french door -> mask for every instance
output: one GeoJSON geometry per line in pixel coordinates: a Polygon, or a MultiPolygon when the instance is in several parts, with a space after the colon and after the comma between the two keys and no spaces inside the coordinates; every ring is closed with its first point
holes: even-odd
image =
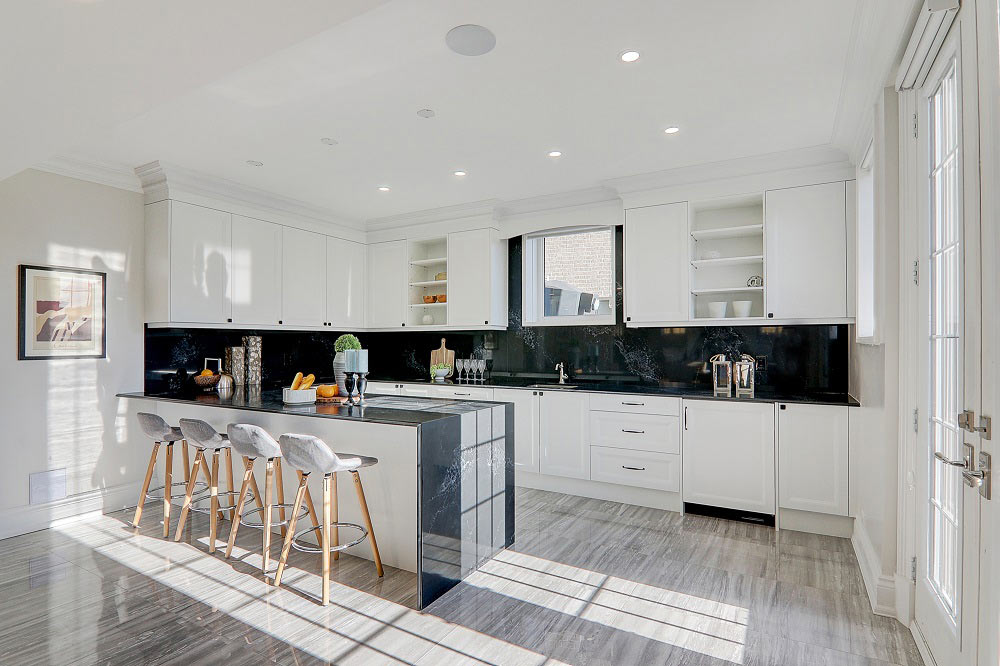
{"type": "Polygon", "coordinates": [[[981,444],[980,437],[960,415],[967,410],[981,414],[982,370],[980,300],[980,240],[977,105],[968,103],[976,94],[974,26],[965,27],[960,13],[917,96],[920,217],[920,258],[918,268],[920,295],[919,333],[920,355],[919,454],[917,458],[917,559],[915,601],[915,621],[938,666],[957,666],[977,663],[979,581],[980,495],[975,476],[981,444]],[[963,58],[963,38],[971,42],[972,56],[963,58]]]}

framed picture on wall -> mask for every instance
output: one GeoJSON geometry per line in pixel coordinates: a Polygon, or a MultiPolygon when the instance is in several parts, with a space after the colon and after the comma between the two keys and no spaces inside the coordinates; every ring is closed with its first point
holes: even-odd
{"type": "Polygon", "coordinates": [[[18,360],[69,358],[106,358],[106,274],[102,272],[71,268],[19,265],[18,327],[18,360]]]}

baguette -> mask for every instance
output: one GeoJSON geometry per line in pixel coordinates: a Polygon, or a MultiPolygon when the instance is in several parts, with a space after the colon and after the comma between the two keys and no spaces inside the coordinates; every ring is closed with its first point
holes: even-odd
{"type": "Polygon", "coordinates": [[[303,376],[302,372],[297,372],[292,382],[291,386],[291,390],[298,390],[300,387],[303,380],[303,376]]]}
{"type": "Polygon", "coordinates": [[[309,374],[302,380],[298,388],[300,390],[305,390],[311,387],[315,380],[315,374],[309,374]]]}

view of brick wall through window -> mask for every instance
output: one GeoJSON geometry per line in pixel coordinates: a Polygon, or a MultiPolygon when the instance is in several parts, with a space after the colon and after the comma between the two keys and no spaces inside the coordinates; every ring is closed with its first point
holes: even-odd
{"type": "Polygon", "coordinates": [[[558,236],[546,237],[544,241],[544,263],[545,285],[551,287],[553,282],[566,283],[581,292],[593,294],[599,297],[608,297],[612,294],[613,280],[613,262],[614,242],[612,230],[605,230],[558,236]]]}

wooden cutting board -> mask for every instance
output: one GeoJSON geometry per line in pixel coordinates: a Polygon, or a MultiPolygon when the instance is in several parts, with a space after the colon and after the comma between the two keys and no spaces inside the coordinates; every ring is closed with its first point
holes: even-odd
{"type": "Polygon", "coordinates": [[[441,347],[431,352],[430,362],[431,366],[438,364],[447,364],[450,369],[446,377],[450,377],[454,374],[455,358],[455,352],[446,348],[446,338],[441,338],[441,347]]]}

